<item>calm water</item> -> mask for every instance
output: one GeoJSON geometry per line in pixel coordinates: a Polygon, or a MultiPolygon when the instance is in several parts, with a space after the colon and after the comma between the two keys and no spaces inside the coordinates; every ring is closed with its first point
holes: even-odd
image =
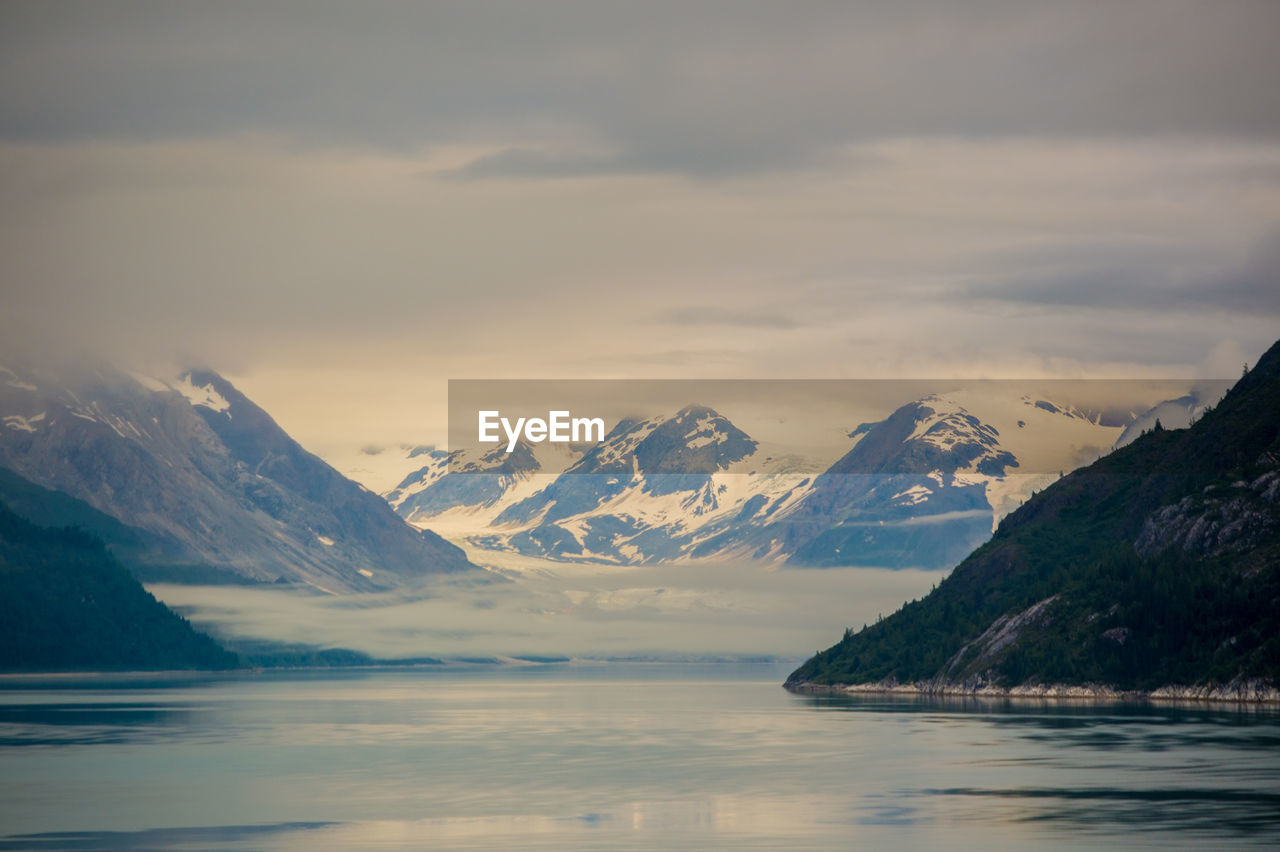
{"type": "Polygon", "coordinates": [[[1280,712],[1214,709],[822,699],[789,695],[777,686],[783,672],[774,669],[610,666],[526,670],[104,678],[0,679],[0,849],[708,849],[952,849],[1273,848],[1280,844],[1280,712]]]}

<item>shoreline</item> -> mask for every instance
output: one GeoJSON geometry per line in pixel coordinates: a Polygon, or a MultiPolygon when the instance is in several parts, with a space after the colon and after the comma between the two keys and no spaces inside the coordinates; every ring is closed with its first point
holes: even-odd
{"type": "Polygon", "coordinates": [[[999,687],[983,684],[954,684],[879,682],[855,684],[819,684],[808,681],[787,682],[782,687],[795,694],[830,695],[889,695],[926,698],[967,698],[997,700],[1024,699],[1041,700],[1088,701],[1123,703],[1169,703],[1267,706],[1280,705],[1280,689],[1260,681],[1244,681],[1215,686],[1183,686],[1167,685],[1154,690],[1123,690],[1104,684],[1069,685],[1065,684],[1046,684],[999,687]]]}

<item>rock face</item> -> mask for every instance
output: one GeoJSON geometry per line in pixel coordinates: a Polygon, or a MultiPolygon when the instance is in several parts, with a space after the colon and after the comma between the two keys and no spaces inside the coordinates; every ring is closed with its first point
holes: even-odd
{"type": "MultiPolygon", "coordinates": [[[[979,678],[995,664],[1004,650],[1018,641],[1026,630],[1047,627],[1051,622],[1049,607],[1058,599],[1056,594],[1036,603],[1019,613],[999,616],[978,638],[964,644],[931,681],[937,688],[956,681],[968,681],[979,678]]],[[[1107,631],[1104,636],[1115,631],[1107,631]]]]}
{"type": "Polygon", "coordinates": [[[883,690],[962,695],[1196,698],[1275,701],[1280,680],[1280,342],[1217,405],[1186,430],[1153,429],[1119,450],[1051,485],[1016,511],[931,594],[811,658],[787,680],[791,689],[883,690]]]}
{"type": "Polygon", "coordinates": [[[391,588],[436,573],[472,569],[460,549],[431,533],[407,526],[377,495],[350,481],[298,445],[266,413],[215,372],[192,370],[167,383],[106,369],[78,370],[21,369],[13,363],[0,369],[0,465],[43,487],[71,495],[129,526],[146,532],[172,563],[209,566],[261,581],[282,578],[332,592],[391,588]]]}
{"type": "Polygon", "coordinates": [[[1225,487],[1208,486],[1201,494],[1185,496],[1175,504],[1163,507],[1148,517],[1134,546],[1143,557],[1151,557],[1169,548],[1176,548],[1190,554],[1217,555],[1230,551],[1243,552],[1255,546],[1257,542],[1275,533],[1280,519],[1280,470],[1270,470],[1250,482],[1236,481],[1225,487]]]}

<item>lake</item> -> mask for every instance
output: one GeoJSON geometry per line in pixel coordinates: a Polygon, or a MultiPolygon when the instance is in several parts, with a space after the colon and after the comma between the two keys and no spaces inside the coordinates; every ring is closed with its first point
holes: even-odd
{"type": "Polygon", "coordinates": [[[779,688],[790,665],[565,664],[530,667],[0,678],[0,849],[709,849],[966,849],[1275,848],[1280,844],[1280,710],[1235,708],[796,696],[779,688]]]}

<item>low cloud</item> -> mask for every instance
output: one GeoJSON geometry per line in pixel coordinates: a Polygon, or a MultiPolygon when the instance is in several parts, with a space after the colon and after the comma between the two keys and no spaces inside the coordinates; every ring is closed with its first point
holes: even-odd
{"type": "Polygon", "coordinates": [[[724,564],[691,563],[645,568],[570,566],[525,560],[516,582],[470,587],[458,584],[421,590],[416,594],[343,597],[307,596],[283,590],[227,587],[152,586],[152,590],[166,603],[180,608],[195,624],[225,636],[354,649],[382,658],[427,656],[448,658],[531,655],[606,658],[653,656],[674,659],[724,655],[802,657],[837,640],[846,626],[859,627],[895,610],[905,600],[922,596],[944,575],[934,572],[849,568],[816,570],[787,569],[747,562],[724,564]]]}

